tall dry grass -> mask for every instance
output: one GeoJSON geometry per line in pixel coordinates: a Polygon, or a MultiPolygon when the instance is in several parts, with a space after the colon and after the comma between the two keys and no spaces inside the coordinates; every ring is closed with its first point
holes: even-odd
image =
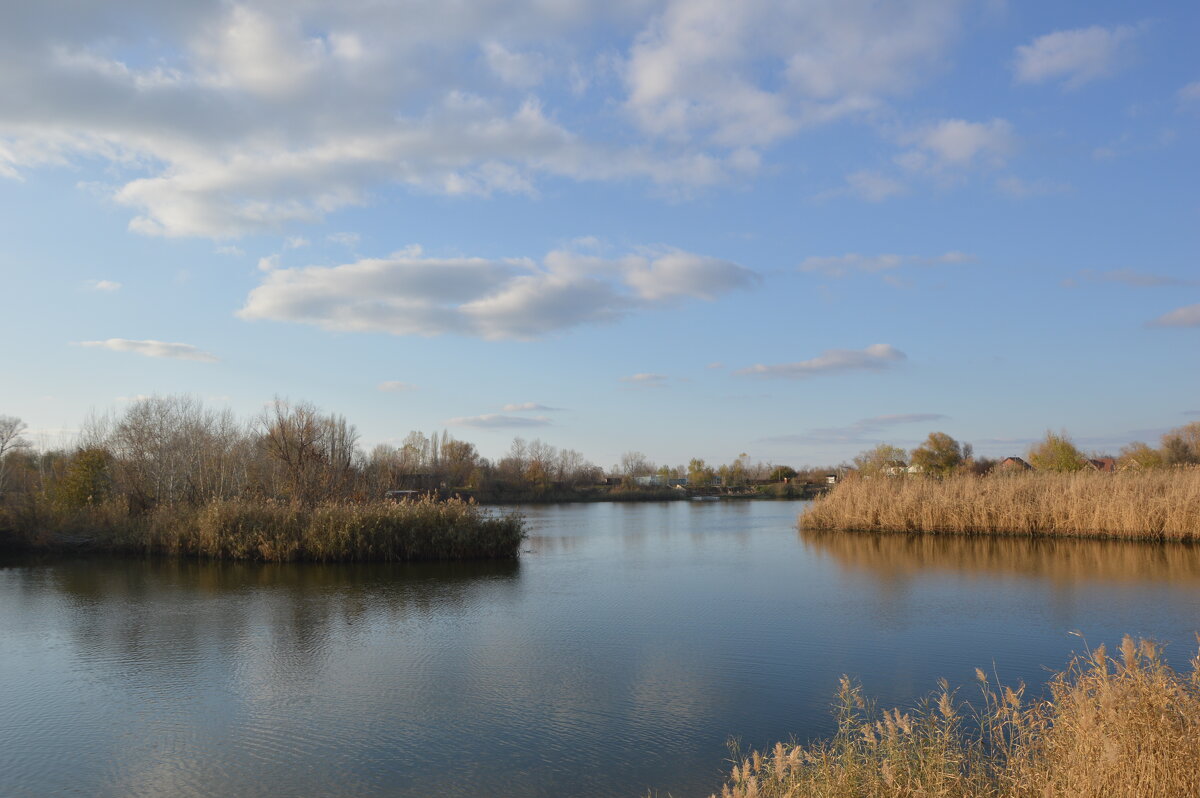
{"type": "Polygon", "coordinates": [[[1166,664],[1155,644],[1126,637],[1117,655],[1110,657],[1103,647],[1074,660],[1049,682],[1047,696],[1030,699],[1023,688],[996,687],[978,670],[982,698],[974,706],[958,699],[945,685],[915,711],[877,710],[850,681],[843,679],[837,702],[838,731],[832,739],[807,745],[777,744],[772,751],[738,757],[720,798],[889,798],[938,796],[942,798],[1192,798],[1200,794],[1200,658],[1191,660],[1191,673],[1177,673],[1166,664]]]}
{"type": "Polygon", "coordinates": [[[1032,472],[1002,476],[959,475],[940,480],[917,477],[854,479],[841,483],[827,495],[814,501],[799,518],[805,529],[842,529],[885,532],[936,532],[982,534],[1068,535],[1157,540],[1200,540],[1200,469],[1174,469],[1111,474],[1092,472],[1065,474],[1032,472]]]}
{"type": "Polygon", "coordinates": [[[67,511],[50,509],[21,519],[13,534],[30,548],[54,549],[64,546],[105,551],[130,551],[223,559],[279,562],[292,561],[389,561],[491,559],[515,558],[526,533],[524,520],[517,514],[495,514],[469,501],[426,498],[402,502],[326,503],[310,508],[284,503],[255,500],[216,500],[200,506],[166,505],[136,517],[112,504],[67,511]]]}

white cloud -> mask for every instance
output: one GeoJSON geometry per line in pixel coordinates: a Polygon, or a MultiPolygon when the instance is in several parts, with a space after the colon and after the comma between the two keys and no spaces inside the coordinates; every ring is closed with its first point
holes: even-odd
{"type": "Polygon", "coordinates": [[[515,87],[526,89],[531,88],[542,82],[543,76],[549,67],[547,59],[538,53],[524,53],[511,51],[497,41],[486,41],[481,48],[489,68],[501,81],[515,87]]]}
{"type": "Polygon", "coordinates": [[[532,402],[525,402],[523,403],[514,403],[506,404],[501,408],[503,412],[550,412],[557,411],[561,408],[550,407],[540,403],[532,402]]]}
{"type": "Polygon", "coordinates": [[[339,244],[348,248],[356,247],[360,241],[360,237],[357,233],[349,232],[339,232],[327,236],[328,241],[339,244]]]}
{"type": "Polygon", "coordinates": [[[314,324],[325,329],[429,336],[451,333],[494,339],[508,338],[531,339],[584,324],[612,321],[632,312],[691,298],[711,300],[734,289],[754,285],[759,278],[754,272],[732,263],[676,250],[655,250],[611,260],[560,249],[548,254],[540,264],[528,259],[426,258],[417,247],[382,259],[365,259],[334,267],[315,266],[267,271],[262,284],[251,292],[238,315],[246,319],[266,319],[314,324]]]}
{"type": "Polygon", "coordinates": [[[412,384],[400,381],[386,381],[381,383],[377,386],[378,390],[384,392],[405,392],[417,390],[417,386],[412,384]]]}
{"type": "Polygon", "coordinates": [[[306,247],[310,245],[310,241],[306,238],[302,236],[290,236],[285,241],[285,247],[289,249],[296,249],[306,247]]]}
{"type": "Polygon", "coordinates": [[[631,375],[619,377],[619,381],[640,387],[665,387],[670,378],[665,375],[654,373],[639,373],[631,375]]]}
{"type": "Polygon", "coordinates": [[[1004,119],[994,119],[985,123],[956,119],[946,119],[904,137],[908,142],[917,145],[896,158],[898,164],[911,171],[932,173],[936,175],[965,170],[979,165],[993,167],[1002,166],[1016,141],[1011,124],[1004,119]]]}
{"type": "Polygon", "coordinates": [[[934,66],[958,28],[961,3],[956,0],[909,0],[883,5],[865,0],[827,0],[782,4],[765,0],[718,2],[711,0],[671,0],[638,36],[626,61],[627,109],[642,131],[679,142],[700,137],[722,147],[763,147],[802,128],[877,108],[884,98],[907,89],[934,66]]]}
{"type": "Polygon", "coordinates": [[[850,253],[839,256],[816,256],[807,258],[799,265],[799,270],[806,272],[818,272],[831,277],[842,277],[854,272],[877,273],[894,270],[911,265],[933,265],[964,264],[973,262],[977,259],[972,255],[957,251],[951,251],[935,257],[927,257],[907,255],[885,254],[869,256],[856,253],[850,253]]]}
{"type": "Polygon", "coordinates": [[[894,363],[906,359],[906,355],[891,345],[883,344],[874,344],[862,350],[835,349],[826,351],[816,358],[798,362],[773,365],[758,364],[736,371],[734,374],[799,379],[817,376],[863,370],[876,371],[888,368],[894,363]]]}
{"type": "Polygon", "coordinates": [[[239,247],[232,245],[224,245],[216,247],[216,253],[222,255],[240,257],[245,255],[245,252],[239,247]]]}
{"type": "Polygon", "coordinates": [[[1187,104],[1193,104],[1200,103],[1200,81],[1196,81],[1186,85],[1179,90],[1177,94],[1180,103],[1187,104]]]}
{"type": "Polygon", "coordinates": [[[77,344],[84,347],[106,348],[113,351],[130,352],[149,357],[178,359],[209,363],[218,362],[218,358],[191,345],[182,343],[171,343],[152,340],[135,340],[116,338],[112,338],[100,341],[82,341],[77,344]]]}
{"type": "Polygon", "coordinates": [[[107,280],[90,280],[86,283],[91,290],[99,292],[107,292],[109,293],[118,291],[123,285],[119,282],[107,280]]]}
{"type": "Polygon", "coordinates": [[[668,251],[653,258],[639,257],[625,259],[625,280],[641,298],[652,301],[679,298],[693,298],[711,300],[722,294],[741,288],[747,288],[759,283],[759,276],[750,270],[729,261],[678,251],[668,251]]]}
{"type": "Polygon", "coordinates": [[[1050,80],[1061,80],[1064,88],[1075,89],[1093,80],[1110,75],[1116,70],[1125,51],[1139,29],[1130,25],[1111,28],[1092,27],[1056,32],[1039,37],[1030,44],[1016,48],[1014,67],[1018,82],[1040,83],[1050,80]]]}
{"type": "MultiPolygon", "coordinates": [[[[339,208],[368,201],[374,187],[395,183],[446,193],[529,192],[541,174],[591,181],[644,177],[656,183],[687,186],[723,180],[728,166],[703,152],[673,153],[589,143],[544,113],[538,100],[482,93],[495,88],[491,68],[471,68],[468,56],[500,30],[518,31],[529,39],[588,33],[592,24],[623,15],[600,2],[582,2],[550,14],[541,2],[509,2],[447,10],[438,4],[400,9],[354,4],[159,4],[132,11],[115,7],[107,14],[77,11],[68,26],[51,10],[29,6],[9,15],[0,37],[0,69],[6,90],[0,95],[0,169],[16,178],[22,168],[92,156],[143,173],[115,191],[116,200],[138,210],[130,227],[148,235],[230,237],[316,220],[339,208]],[[119,60],[144,48],[152,41],[162,66],[140,68],[119,60]]],[[[529,77],[529,58],[509,53],[508,77],[519,81],[529,77]]],[[[502,54],[493,47],[493,67],[502,54]]]]}
{"type": "Polygon", "coordinates": [[[476,416],[451,418],[446,421],[447,425],[489,429],[520,428],[526,428],[550,426],[552,422],[544,416],[527,417],[509,416],[498,414],[484,414],[476,416]]]}
{"type": "Polygon", "coordinates": [[[893,196],[897,196],[906,192],[906,187],[898,181],[880,173],[868,170],[860,170],[846,176],[846,188],[842,189],[840,193],[847,194],[871,202],[881,202],[893,196]]]}
{"type": "Polygon", "coordinates": [[[279,268],[281,261],[281,255],[277,253],[262,257],[257,261],[257,267],[260,271],[269,272],[279,268]]]}
{"type": "Polygon", "coordinates": [[[100,161],[117,176],[112,198],[132,210],[131,229],[149,235],[231,238],[315,222],[342,208],[373,202],[389,185],[449,194],[535,193],[547,177],[581,181],[642,181],[672,196],[743,177],[759,169],[759,150],[804,128],[877,108],[936,68],[958,28],[964,0],[821,0],[792,4],[682,0],[502,0],[490,3],[290,3],[244,0],[237,3],[109,3],[72,9],[69,21],[53,3],[10,3],[0,35],[0,174],[15,178],[41,165],[100,161]],[[574,100],[552,105],[572,86],[593,94],[585,111],[574,100]],[[545,83],[543,98],[528,95],[545,83]]]}
{"type": "Polygon", "coordinates": [[[1200,303],[1176,309],[1150,322],[1150,326],[1161,327],[1200,327],[1200,303]]]}

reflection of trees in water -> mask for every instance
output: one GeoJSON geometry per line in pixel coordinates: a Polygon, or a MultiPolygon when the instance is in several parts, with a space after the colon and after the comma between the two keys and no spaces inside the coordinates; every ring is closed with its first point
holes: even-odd
{"type": "Polygon", "coordinates": [[[833,557],[843,568],[868,572],[883,578],[894,578],[931,571],[946,571],[960,574],[1032,576],[1047,579],[1055,583],[1073,583],[1091,580],[1127,584],[1150,582],[1200,583],[1200,545],[1193,544],[987,536],[799,530],[800,538],[810,550],[833,557]]]}
{"type": "Polygon", "coordinates": [[[50,584],[66,602],[64,626],[70,628],[79,655],[93,662],[111,662],[128,675],[128,670],[169,668],[174,678],[185,678],[212,664],[205,661],[214,655],[238,659],[267,647],[271,661],[294,673],[320,667],[331,647],[350,644],[374,625],[393,626],[461,608],[481,600],[503,601],[503,595],[515,590],[520,567],[517,561],[494,561],[408,564],[371,563],[353,564],[258,564],[169,559],[113,559],[63,562],[39,566],[42,585],[50,584]]]}

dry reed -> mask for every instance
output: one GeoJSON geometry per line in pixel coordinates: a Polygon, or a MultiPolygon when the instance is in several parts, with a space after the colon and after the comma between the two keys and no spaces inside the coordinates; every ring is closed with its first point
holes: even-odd
{"type": "Polygon", "coordinates": [[[1200,540],[1200,469],[1176,469],[1111,474],[1091,472],[1069,474],[1029,473],[983,477],[962,474],[941,480],[916,477],[849,479],[815,502],[799,518],[805,529],[841,529],[880,532],[935,532],[973,534],[1059,535],[1157,540],[1200,540]]]}
{"type": "Polygon", "coordinates": [[[776,745],[772,751],[737,758],[720,798],[894,798],[924,796],[952,798],[1192,798],[1200,793],[1200,657],[1191,661],[1191,673],[1177,673],[1166,664],[1156,644],[1127,637],[1114,657],[1102,647],[1077,658],[1050,680],[1045,697],[1028,699],[1024,687],[993,686],[982,671],[977,671],[982,696],[978,708],[959,700],[943,682],[939,691],[913,711],[877,711],[856,685],[843,678],[837,705],[838,731],[832,739],[807,745],[776,745]]]}
{"type": "Polygon", "coordinates": [[[470,501],[426,498],[402,502],[328,503],[309,508],[285,503],[250,500],[216,500],[200,506],[166,505],[136,517],[110,504],[67,512],[53,509],[25,519],[16,528],[21,540],[33,548],[51,549],[69,545],[73,548],[193,556],[217,559],[272,561],[382,561],[500,559],[515,558],[526,533],[524,520],[517,514],[495,514],[470,501]]]}

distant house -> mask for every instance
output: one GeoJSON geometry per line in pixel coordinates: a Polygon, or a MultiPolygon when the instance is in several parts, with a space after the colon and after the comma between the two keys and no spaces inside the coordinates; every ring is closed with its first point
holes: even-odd
{"type": "Polygon", "coordinates": [[[647,487],[685,487],[688,483],[687,477],[664,477],[658,474],[637,476],[634,481],[640,486],[647,487]]]}
{"type": "Polygon", "coordinates": [[[919,465],[907,465],[900,461],[895,461],[893,464],[883,469],[884,474],[891,477],[914,475],[923,473],[923,467],[919,465]]]}
{"type": "Polygon", "coordinates": [[[1003,459],[994,467],[998,470],[1033,470],[1032,466],[1022,458],[1010,456],[1003,459]]]}
{"type": "Polygon", "coordinates": [[[1108,457],[1092,459],[1086,460],[1087,466],[1097,471],[1108,473],[1114,473],[1117,469],[1117,463],[1116,458],[1108,457]]]}

